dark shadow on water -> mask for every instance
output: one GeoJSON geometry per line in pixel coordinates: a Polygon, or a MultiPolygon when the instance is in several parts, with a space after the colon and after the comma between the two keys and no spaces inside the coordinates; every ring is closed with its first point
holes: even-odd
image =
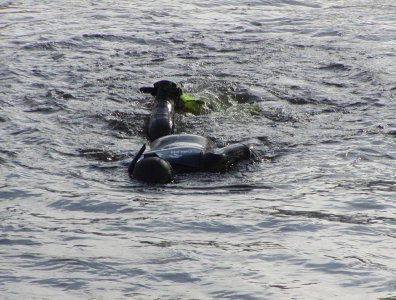
{"type": "Polygon", "coordinates": [[[342,223],[357,224],[363,225],[374,224],[383,221],[388,221],[395,222],[396,220],[392,218],[376,217],[370,217],[364,214],[346,215],[327,213],[315,211],[299,211],[287,210],[276,208],[275,207],[275,211],[268,213],[271,215],[283,217],[299,217],[311,219],[316,219],[342,223]]]}
{"type": "Polygon", "coordinates": [[[120,154],[112,152],[112,151],[101,149],[87,148],[89,149],[82,149],[78,150],[79,154],[79,156],[98,161],[107,162],[123,160],[123,159],[127,158],[127,154],[120,154]]]}
{"type": "Polygon", "coordinates": [[[107,214],[116,213],[127,208],[129,208],[128,204],[124,203],[119,203],[110,201],[88,200],[73,201],[67,200],[59,200],[51,203],[49,206],[58,209],[72,211],[80,211],[96,213],[102,213],[107,214]]]}

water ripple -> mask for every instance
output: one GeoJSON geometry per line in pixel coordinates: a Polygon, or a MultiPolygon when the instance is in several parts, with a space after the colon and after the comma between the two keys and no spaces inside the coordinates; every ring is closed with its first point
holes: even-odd
{"type": "Polygon", "coordinates": [[[0,5],[0,62],[0,212],[1,276],[0,294],[7,299],[86,299],[97,298],[214,299],[318,299],[322,298],[385,299],[394,295],[395,187],[395,114],[394,5],[389,1],[360,1],[338,2],[286,0],[222,1],[149,2],[140,0],[70,2],[3,1],[0,5]],[[153,99],[139,92],[139,87],[167,78],[179,83],[188,94],[211,103],[211,109],[204,115],[176,114],[176,131],[203,135],[212,139],[219,147],[238,142],[254,144],[263,159],[261,163],[240,164],[223,174],[180,174],[172,184],[150,185],[129,178],[126,170],[132,156],[146,140],[145,125],[153,99]]]}

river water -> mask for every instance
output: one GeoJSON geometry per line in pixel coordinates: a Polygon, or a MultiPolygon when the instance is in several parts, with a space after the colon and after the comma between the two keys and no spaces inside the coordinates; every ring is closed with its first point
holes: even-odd
{"type": "Polygon", "coordinates": [[[396,2],[392,0],[377,1],[231,0],[142,1],[112,0],[63,1],[57,0],[0,1],[0,299],[396,299],[396,195],[396,2]],[[220,146],[234,141],[254,144],[262,157],[262,163],[240,164],[225,174],[182,174],[170,185],[148,185],[129,179],[126,170],[129,161],[146,140],[143,125],[150,111],[150,97],[139,93],[139,87],[163,79],[174,80],[194,97],[212,100],[215,109],[204,115],[179,114],[176,132],[196,133],[211,138],[220,146]]]}

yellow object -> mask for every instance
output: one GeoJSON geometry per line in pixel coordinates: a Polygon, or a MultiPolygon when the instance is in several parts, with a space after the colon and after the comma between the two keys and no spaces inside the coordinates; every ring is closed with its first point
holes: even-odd
{"type": "Polygon", "coordinates": [[[203,114],[208,112],[209,110],[208,105],[207,107],[207,102],[203,100],[197,100],[193,99],[189,94],[184,93],[179,97],[180,103],[180,108],[183,112],[187,112],[198,115],[199,114],[203,114]]]}
{"type": "Polygon", "coordinates": [[[181,97],[180,95],[180,99],[184,104],[184,102],[194,100],[191,96],[186,93],[182,93],[181,97]]]}

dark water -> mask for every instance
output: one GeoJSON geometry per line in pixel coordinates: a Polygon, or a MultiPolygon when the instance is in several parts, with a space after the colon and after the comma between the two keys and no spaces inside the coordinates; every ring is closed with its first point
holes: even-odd
{"type": "Polygon", "coordinates": [[[25,1],[0,1],[0,299],[394,299],[396,295],[396,177],[396,105],[396,1],[296,1],[292,0],[246,1],[156,1],[25,1]],[[248,142],[254,144],[264,158],[261,164],[242,164],[226,174],[194,174],[178,176],[174,185],[150,186],[128,179],[126,165],[145,140],[142,126],[150,110],[150,99],[138,92],[139,86],[153,83],[160,79],[168,79],[178,82],[195,97],[210,99],[217,108],[205,116],[178,115],[177,131],[205,135],[221,146],[231,142],[248,142]]]}

